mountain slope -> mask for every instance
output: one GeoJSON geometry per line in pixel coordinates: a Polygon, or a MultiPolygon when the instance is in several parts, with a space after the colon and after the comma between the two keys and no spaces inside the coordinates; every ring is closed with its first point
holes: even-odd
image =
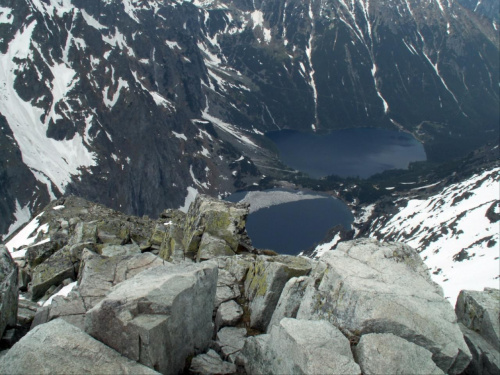
{"type": "MultiPolygon", "coordinates": [[[[461,289],[481,290],[485,287],[498,288],[499,277],[500,247],[499,227],[500,215],[500,167],[495,163],[480,169],[465,178],[456,175],[428,185],[412,189],[406,194],[394,194],[391,204],[389,198],[367,206],[357,214],[356,224],[357,236],[376,238],[381,241],[394,241],[406,243],[419,251],[424,261],[431,271],[433,280],[442,286],[446,296],[453,305],[461,289]]],[[[321,246],[316,250],[330,250],[340,239],[336,236],[331,243],[321,246]]]]}
{"type": "Polygon", "coordinates": [[[0,0],[0,112],[2,117],[0,176],[2,183],[0,233],[13,232],[12,223],[61,194],[74,193],[129,213],[156,215],[165,207],[182,205],[198,191],[218,196],[255,183],[269,173],[276,158],[262,132],[285,128],[309,131],[365,126],[402,128],[424,141],[429,159],[440,160],[457,156],[498,135],[498,32],[494,21],[453,1],[367,0],[328,2],[322,0],[236,1],[46,0],[0,0]]]}

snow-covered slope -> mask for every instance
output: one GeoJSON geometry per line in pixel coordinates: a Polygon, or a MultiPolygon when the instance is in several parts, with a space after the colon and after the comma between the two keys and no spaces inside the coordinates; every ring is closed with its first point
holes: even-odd
{"type": "Polygon", "coordinates": [[[415,192],[413,197],[401,198],[395,202],[398,212],[390,215],[384,215],[374,219],[368,231],[369,235],[383,241],[396,241],[403,242],[417,249],[428,266],[434,280],[443,287],[445,295],[453,305],[461,289],[481,290],[485,287],[499,288],[500,282],[500,167],[495,167],[480,172],[465,180],[445,187],[425,197],[415,192]]]}

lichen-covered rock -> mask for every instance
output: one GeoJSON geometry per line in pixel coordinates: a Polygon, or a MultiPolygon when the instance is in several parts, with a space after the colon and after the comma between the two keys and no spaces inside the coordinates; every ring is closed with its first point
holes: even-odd
{"type": "Polygon", "coordinates": [[[243,242],[249,242],[245,227],[247,217],[249,212],[248,205],[222,201],[205,195],[198,195],[189,208],[186,219],[184,231],[185,232],[184,243],[186,252],[194,257],[196,255],[203,233],[207,233],[213,236],[224,240],[233,252],[237,252],[240,241],[243,242]]]}
{"type": "Polygon", "coordinates": [[[457,300],[455,310],[460,323],[460,327],[464,335],[467,344],[472,354],[472,361],[463,373],[469,375],[478,374],[500,374],[500,341],[499,337],[500,313],[500,290],[487,288],[483,291],[461,291],[457,300]]]}
{"type": "Polygon", "coordinates": [[[96,220],[91,222],[81,222],[77,223],[75,227],[73,236],[69,240],[69,244],[72,245],[82,243],[97,243],[97,224],[96,220]]]}
{"type": "Polygon", "coordinates": [[[13,260],[6,246],[0,245],[0,337],[2,336],[7,326],[14,326],[17,320],[18,306],[18,269],[16,264],[13,260]]]}
{"type": "Polygon", "coordinates": [[[91,337],[76,327],[60,319],[57,319],[49,323],[40,325],[31,331],[10,349],[6,355],[0,357],[0,374],[48,374],[73,375],[84,374],[110,374],[151,375],[159,373],[138,363],[124,357],[112,349],[91,337]]]}
{"type": "Polygon", "coordinates": [[[357,361],[364,375],[394,374],[423,375],[428,375],[433,374],[440,375],[444,375],[443,371],[436,366],[432,359],[432,353],[424,348],[399,337],[389,334],[368,334],[362,336],[355,350],[357,361]]]}
{"type": "Polygon", "coordinates": [[[59,249],[56,242],[50,241],[28,247],[26,253],[25,258],[30,268],[33,268],[40,264],[47,259],[59,249]]]}
{"type": "Polygon", "coordinates": [[[86,314],[86,331],[96,338],[125,356],[164,373],[174,374],[183,370],[187,357],[206,351],[213,332],[212,315],[217,276],[217,265],[211,261],[199,264],[184,264],[159,266],[140,273],[114,287],[112,291],[86,314]]]}
{"type": "Polygon", "coordinates": [[[121,220],[117,219],[111,220],[102,220],[97,223],[97,236],[100,242],[104,244],[117,245],[123,245],[129,242],[130,238],[130,231],[129,227],[126,223],[121,220]]]}
{"type": "Polygon", "coordinates": [[[206,354],[201,354],[197,356],[192,360],[189,372],[194,375],[223,375],[236,374],[237,368],[235,364],[229,362],[223,361],[217,353],[213,350],[209,350],[206,354]]]}
{"type": "Polygon", "coordinates": [[[354,360],[351,351],[348,339],[337,329],[326,321],[310,321],[285,318],[278,324],[272,327],[270,333],[247,339],[242,352],[244,359],[245,369],[248,374],[360,374],[361,370],[354,360]]]}
{"type": "Polygon", "coordinates": [[[220,238],[212,236],[212,235],[206,232],[202,236],[200,242],[197,255],[197,261],[201,261],[205,260],[212,259],[219,256],[230,256],[235,255],[234,251],[230,248],[226,241],[220,238]]]}
{"type": "Polygon", "coordinates": [[[74,259],[71,254],[71,249],[67,246],[52,255],[52,256],[32,270],[32,279],[30,291],[31,291],[33,300],[36,300],[43,296],[48,289],[53,285],[58,285],[67,278],[76,279],[75,264],[72,260],[74,259]]]}
{"type": "Polygon", "coordinates": [[[160,245],[159,255],[162,259],[169,260],[173,258],[176,259],[184,259],[184,248],[183,241],[184,233],[183,229],[179,224],[168,222],[163,225],[167,227],[163,235],[163,239],[160,245]]]}
{"type": "Polygon", "coordinates": [[[432,351],[434,363],[446,373],[460,373],[470,362],[471,356],[457,323],[455,314],[450,305],[443,297],[441,288],[432,282],[427,269],[416,251],[403,244],[381,244],[375,241],[366,239],[342,243],[334,251],[328,252],[320,259],[328,265],[321,278],[308,286],[297,315],[300,319],[326,319],[344,331],[356,335],[370,333],[391,333],[432,351]]]}
{"type": "Polygon", "coordinates": [[[306,275],[312,270],[312,261],[305,258],[281,255],[273,257],[259,256],[250,267],[245,280],[245,296],[249,299],[250,317],[250,326],[261,331],[265,332],[270,321],[283,289],[288,280],[292,278],[306,275]]]}

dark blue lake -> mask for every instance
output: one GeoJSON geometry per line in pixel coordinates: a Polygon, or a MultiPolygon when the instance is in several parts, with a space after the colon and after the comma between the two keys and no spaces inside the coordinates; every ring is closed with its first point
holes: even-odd
{"type": "Polygon", "coordinates": [[[280,158],[282,162],[290,167],[305,173],[314,178],[318,178],[334,174],[343,177],[357,177],[366,178],[374,174],[391,169],[406,169],[411,161],[426,161],[426,155],[422,144],[410,134],[391,130],[370,128],[355,128],[335,131],[327,134],[305,133],[296,131],[286,130],[266,133],[266,136],[276,144],[280,152],[280,158]]]}
{"type": "Polygon", "coordinates": [[[235,193],[226,199],[235,202],[243,200],[251,204],[251,212],[247,220],[247,231],[255,247],[262,249],[270,249],[282,254],[296,255],[321,241],[332,227],[341,224],[346,228],[350,228],[353,218],[351,211],[343,202],[330,196],[313,193],[300,193],[279,189],[275,189],[262,192],[249,192],[235,193]],[[256,212],[252,207],[257,208],[256,212]]]}

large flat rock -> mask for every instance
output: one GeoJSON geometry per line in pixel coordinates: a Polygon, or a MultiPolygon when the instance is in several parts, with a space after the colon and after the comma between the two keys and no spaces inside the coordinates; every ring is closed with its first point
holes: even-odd
{"type": "Polygon", "coordinates": [[[362,337],[355,349],[356,357],[364,375],[395,374],[422,375],[444,375],[443,371],[436,366],[432,359],[432,353],[424,348],[399,337],[389,334],[367,334],[362,337]]]}
{"type": "Polygon", "coordinates": [[[340,244],[335,251],[328,252],[321,259],[327,266],[320,279],[308,286],[297,315],[300,319],[326,319],[344,331],[356,335],[371,333],[391,333],[425,348],[433,353],[433,360],[442,371],[449,373],[459,373],[470,363],[471,355],[456,321],[456,316],[449,302],[444,299],[440,287],[431,281],[427,269],[416,251],[404,244],[381,244],[375,241],[363,239],[340,244]]]}
{"type": "Polygon", "coordinates": [[[361,370],[354,360],[351,351],[348,339],[336,328],[327,321],[311,321],[283,318],[279,324],[272,327],[270,333],[250,338],[246,342],[242,352],[245,364],[245,369],[248,374],[360,374],[361,370]]]}
{"type": "Polygon", "coordinates": [[[199,264],[179,264],[175,266],[166,265],[149,269],[115,286],[106,297],[86,313],[86,331],[96,338],[125,356],[163,373],[174,374],[179,372],[184,368],[186,359],[191,356],[207,350],[213,331],[212,315],[217,281],[217,264],[213,262],[206,262],[199,264]]]}
{"type": "Polygon", "coordinates": [[[124,357],[109,347],[91,337],[83,331],[61,319],[57,319],[48,323],[37,326],[10,349],[6,355],[0,357],[0,374],[40,374],[54,375],[107,374],[111,375],[120,374],[137,375],[141,374],[148,375],[158,374],[159,373],[136,362],[124,357]]]}

